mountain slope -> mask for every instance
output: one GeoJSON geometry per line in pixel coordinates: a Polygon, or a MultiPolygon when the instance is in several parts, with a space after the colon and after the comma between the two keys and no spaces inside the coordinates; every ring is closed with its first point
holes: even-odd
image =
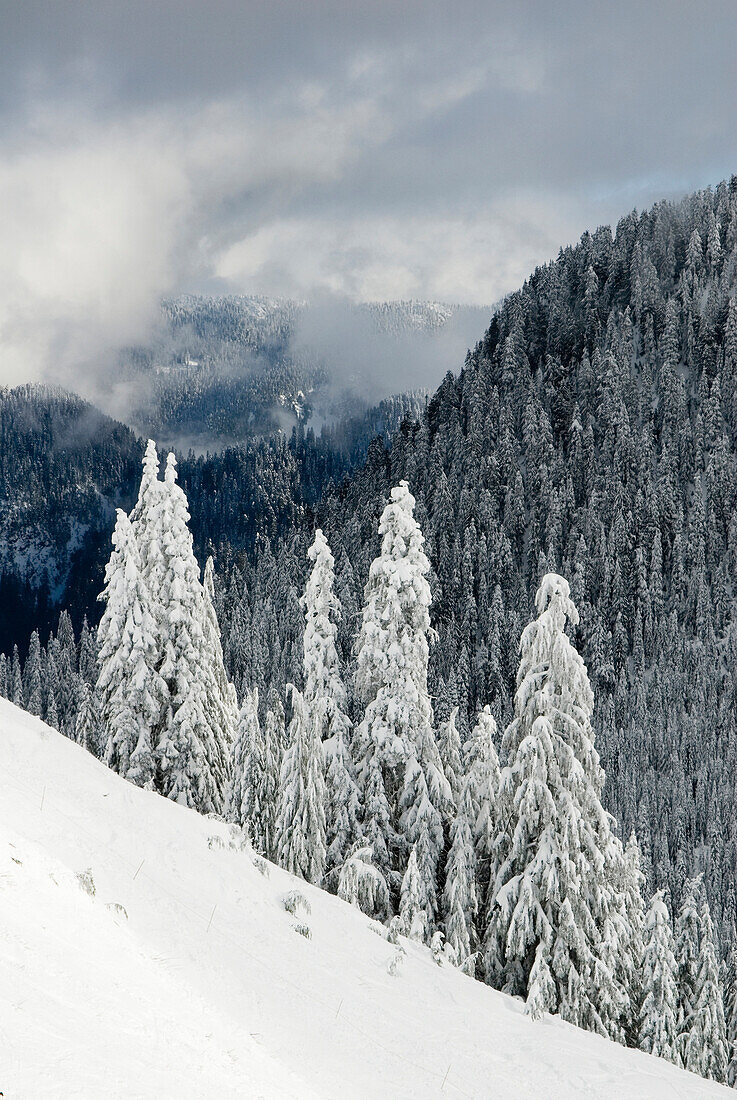
{"type": "Polygon", "coordinates": [[[229,828],[125,783],[82,749],[0,699],[0,1085],[6,1096],[43,1097],[384,1097],[602,1098],[704,1098],[726,1094],[718,1087],[639,1052],[630,1051],[553,1019],[533,1024],[514,1001],[446,967],[438,968],[426,950],[410,944],[395,976],[387,968],[397,953],[380,928],[353,908],[271,866],[265,877],[229,828]],[[307,900],[312,912],[286,913],[283,898],[296,888],[307,900]],[[294,929],[297,923],[310,927],[310,940],[294,929]]]}

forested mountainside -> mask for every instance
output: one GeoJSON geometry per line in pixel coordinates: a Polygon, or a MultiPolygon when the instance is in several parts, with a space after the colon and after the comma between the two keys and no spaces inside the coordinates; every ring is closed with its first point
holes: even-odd
{"type": "MultiPolygon", "coordinates": [[[[93,624],[99,616],[98,601],[117,507],[129,508],[137,492],[143,443],[132,431],[72,394],[42,386],[26,386],[11,390],[0,388],[0,650],[10,653],[15,643],[24,654],[30,633],[38,628],[43,636],[57,623],[60,609],[67,608],[78,631],[86,613],[93,624]]],[[[276,538],[310,520],[311,509],[330,481],[339,481],[362,460],[373,437],[390,435],[407,414],[417,415],[425,400],[409,396],[390,399],[354,418],[342,419],[317,434],[303,427],[206,456],[182,458],[179,474],[189,495],[195,544],[201,557],[209,546],[226,546],[221,556],[227,560],[230,548],[251,550],[258,536],[276,538]]]]}
{"type": "MultiPolygon", "coordinates": [[[[431,685],[440,721],[458,704],[462,738],[467,735],[472,715],[488,700],[502,725],[509,721],[520,632],[531,616],[530,596],[547,570],[568,576],[581,619],[574,640],[585,656],[595,691],[597,741],[607,776],[605,803],[618,819],[624,839],[636,827],[651,887],[667,887],[677,907],[686,875],[702,869],[724,951],[734,938],[737,837],[734,779],[737,763],[735,677],[737,673],[735,459],[737,440],[737,178],[729,183],[621,220],[614,235],[604,227],[538,270],[500,309],[458,378],[448,375],[417,423],[405,422],[388,449],[378,442],[370,449],[366,465],[321,504],[319,517],[336,555],[338,595],[345,609],[339,637],[345,657],[352,643],[369,564],[377,549],[376,525],[390,487],[404,477],[413,489],[434,572],[432,616],[438,637],[431,659],[431,685]]],[[[227,661],[239,687],[258,685],[261,700],[300,678],[301,613],[297,599],[305,573],[306,536],[294,533],[283,543],[261,546],[256,560],[229,567],[219,603],[227,661]]]]}
{"type": "MultiPolygon", "coordinates": [[[[337,592],[344,609],[338,642],[346,658],[353,643],[368,567],[379,545],[375,527],[391,486],[405,477],[418,500],[417,517],[428,541],[437,643],[432,649],[431,686],[440,722],[458,704],[462,738],[475,711],[488,701],[501,724],[509,722],[520,632],[531,616],[530,597],[545,571],[567,576],[582,618],[573,638],[588,664],[596,699],[595,726],[607,778],[604,801],[619,820],[623,838],[636,826],[651,887],[666,886],[677,908],[686,876],[702,869],[724,952],[734,938],[737,825],[733,787],[737,749],[734,684],[737,662],[735,623],[737,384],[737,305],[733,288],[737,257],[737,179],[674,204],[665,203],[584,237],[507,298],[458,377],[448,376],[419,418],[408,418],[388,446],[372,443],[365,464],[347,482],[326,492],[317,512],[337,559],[337,592]]],[[[287,681],[301,683],[302,591],[312,516],[301,511],[296,528],[287,479],[270,466],[278,485],[284,485],[285,523],[273,522],[266,538],[253,539],[246,557],[220,549],[218,607],[228,667],[239,689],[258,687],[262,703],[272,705],[287,681]]],[[[194,517],[210,489],[204,461],[198,485],[182,470],[194,517]]]]}
{"type": "Polygon", "coordinates": [[[407,358],[408,346],[417,345],[413,353],[420,358],[440,331],[456,326],[453,348],[464,350],[488,321],[490,310],[412,301],[338,305],[328,324],[318,307],[295,301],[239,296],[208,297],[189,295],[163,302],[161,324],[150,344],[124,352],[114,380],[118,397],[111,396],[109,407],[137,430],[179,450],[213,450],[314,420],[317,425],[364,414],[368,405],[398,388],[411,388],[411,380],[402,379],[400,360],[407,358]],[[124,409],[120,407],[120,389],[127,395],[124,409]],[[390,363],[391,388],[385,386],[390,363]],[[376,385],[380,374],[385,384],[376,385]]]}

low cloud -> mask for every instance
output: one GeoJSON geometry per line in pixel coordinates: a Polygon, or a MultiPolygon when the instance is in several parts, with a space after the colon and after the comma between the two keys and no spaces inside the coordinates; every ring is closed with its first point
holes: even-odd
{"type": "MultiPolygon", "coordinates": [[[[5,51],[0,87],[0,383],[53,380],[94,397],[102,375],[113,373],[119,346],[148,342],[162,296],[188,291],[270,294],[333,302],[417,297],[487,305],[520,284],[531,270],[588,229],[650,202],[714,182],[733,171],[735,128],[731,107],[737,88],[732,51],[737,14],[729,0],[706,0],[702,7],[625,0],[615,7],[566,0],[554,8],[540,0],[513,6],[470,0],[424,0],[356,6],[331,0],[236,3],[232,0],[151,2],[0,0],[5,51]],[[682,73],[699,71],[699,81],[683,80],[682,73]]],[[[343,323],[320,304],[328,346],[343,323]]]]}

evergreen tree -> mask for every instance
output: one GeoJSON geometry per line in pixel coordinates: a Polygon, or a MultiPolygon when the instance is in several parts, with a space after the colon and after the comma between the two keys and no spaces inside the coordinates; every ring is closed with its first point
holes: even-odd
{"type": "Polygon", "coordinates": [[[726,1034],[727,1038],[729,1059],[727,1071],[727,1083],[730,1088],[734,1088],[737,1081],[737,948],[732,948],[728,959],[725,999],[726,1034]]]}
{"type": "Polygon", "coordinates": [[[677,1007],[677,1021],[679,1052],[683,1063],[687,1061],[686,1050],[692,1026],[698,993],[698,977],[700,958],[700,943],[701,935],[699,909],[702,892],[702,876],[698,874],[686,883],[675,927],[675,953],[677,965],[678,998],[677,1007]]]}
{"type": "Polygon", "coordinates": [[[610,942],[621,913],[613,879],[621,859],[600,800],[603,777],[591,730],[593,697],[585,666],[564,631],[567,620],[575,628],[579,618],[565,579],[550,573],[544,577],[535,599],[539,617],[523,631],[514,718],[504,735],[503,749],[508,762],[501,775],[500,797],[503,828],[499,848],[503,857],[494,883],[486,952],[487,974],[509,991],[526,997],[530,1013],[555,1012],[581,1026],[619,1039],[628,996],[611,969],[619,944],[610,942]]]}
{"type": "Polygon", "coordinates": [[[258,687],[251,692],[247,691],[239,714],[231,756],[229,772],[230,776],[225,807],[225,818],[246,829],[255,850],[266,857],[269,853],[267,820],[270,810],[264,803],[264,782],[266,771],[265,748],[258,715],[258,687]]]}
{"type": "Polygon", "coordinates": [[[443,911],[446,941],[452,949],[458,962],[471,972],[475,971],[475,960],[471,964],[470,955],[476,950],[477,938],[475,923],[478,911],[476,847],[474,837],[474,829],[478,816],[477,775],[470,771],[464,779],[458,803],[458,812],[450,828],[451,845],[446,864],[443,900],[443,911]]]}
{"type": "Polygon", "coordinates": [[[676,1015],[678,994],[673,939],[669,914],[663,898],[663,892],[658,890],[652,898],[646,921],[645,932],[645,946],[642,987],[643,997],[640,1019],[640,1049],[680,1065],[677,1034],[676,1015]]]}
{"type": "MultiPolygon", "coordinates": [[[[437,822],[428,820],[432,816],[439,817],[441,797],[446,808],[450,801],[450,789],[443,775],[433,731],[433,716],[427,685],[431,594],[427,578],[429,563],[423,549],[423,537],[413,514],[415,502],[405,481],[395,488],[380,520],[381,552],[371,565],[357,650],[356,695],[365,708],[354,738],[354,751],[363,804],[365,845],[371,849],[376,868],[387,880],[390,892],[396,893],[406,868],[409,848],[421,840],[430,875],[437,855],[437,822]],[[422,802],[432,798],[432,814],[422,802]]],[[[435,901],[428,898],[430,909],[435,901]]]]}
{"type": "Polygon", "coordinates": [[[684,1050],[684,1067],[702,1076],[722,1083],[726,1083],[729,1058],[723,1000],[718,963],[714,944],[713,927],[708,904],[704,895],[701,904],[699,918],[700,945],[696,978],[694,1006],[684,1050]]]}
{"type": "Polygon", "coordinates": [[[430,929],[427,913],[427,891],[424,876],[419,864],[416,847],[412,849],[402,881],[399,910],[400,924],[403,934],[419,943],[430,943],[430,929]]]}
{"type": "Polygon", "coordinates": [[[623,943],[620,961],[624,983],[629,993],[628,1018],[625,1023],[627,1043],[631,1046],[639,1046],[639,1021],[643,1001],[642,976],[644,961],[644,944],[645,914],[642,893],[646,880],[641,869],[641,854],[635,833],[632,832],[625,850],[623,887],[628,934],[623,943]]]}
{"type": "Polygon", "coordinates": [[[362,833],[360,824],[362,812],[359,790],[355,780],[353,762],[342,732],[338,730],[335,735],[335,741],[327,763],[326,782],[326,843],[327,847],[325,873],[325,882],[329,889],[337,890],[343,866],[350,853],[360,844],[362,833]]]}
{"type": "Polygon", "coordinates": [[[440,728],[438,741],[443,773],[450,787],[453,809],[458,806],[461,790],[462,779],[461,744],[457,726],[458,711],[459,707],[455,707],[440,728]]]}
{"type": "Polygon", "coordinates": [[[150,520],[150,538],[161,545],[164,568],[158,599],[160,610],[157,619],[164,658],[158,671],[165,685],[168,702],[166,721],[156,746],[157,784],[164,795],[203,812],[220,811],[223,805],[232,737],[232,699],[225,686],[221,652],[211,650],[214,634],[212,606],[199,579],[199,570],[193,550],[186,496],[176,481],[176,462],[173,454],[168,455],[163,489],[155,494],[155,514],[151,518],[145,513],[139,522],[144,533],[150,520]]]}
{"type": "Polygon", "coordinates": [[[305,626],[303,647],[304,659],[304,698],[309,716],[315,727],[315,735],[323,742],[335,736],[346,737],[351,725],[346,714],[346,694],[341,675],[336,645],[337,629],[336,622],[340,617],[340,606],[334,593],[334,558],[319,527],[307,555],[312,567],[301,602],[305,616],[305,626]]]}
{"type": "Polygon", "coordinates": [[[158,675],[153,667],[155,648],[155,624],[149,612],[149,597],[142,573],[140,556],[133,528],[125,512],[118,510],[111,557],[106,568],[106,586],[100,598],[107,603],[98,630],[100,669],[97,684],[102,719],[106,737],[105,757],[108,765],[126,778],[140,786],[153,788],[154,768],[152,736],[161,692],[158,675]]]}
{"type": "Polygon", "coordinates": [[[28,653],[23,671],[23,695],[25,702],[25,708],[33,715],[41,717],[43,710],[43,701],[41,677],[41,650],[38,632],[34,631],[31,636],[28,653]]]}
{"type": "Polygon", "coordinates": [[[282,761],[279,800],[276,827],[276,849],[278,863],[287,870],[315,884],[321,884],[325,868],[326,850],[324,759],[322,743],[316,735],[316,730],[308,715],[304,698],[295,686],[290,684],[288,688],[291,696],[292,718],[289,729],[289,744],[282,761]]]}
{"type": "Polygon", "coordinates": [[[22,677],[18,646],[14,645],[13,650],[10,683],[10,698],[14,705],[23,708],[25,702],[24,697],[22,677]]]}
{"type": "Polygon", "coordinates": [[[100,718],[96,690],[85,680],[81,680],[80,699],[77,711],[74,740],[96,756],[100,756],[105,748],[101,743],[100,718]]]}

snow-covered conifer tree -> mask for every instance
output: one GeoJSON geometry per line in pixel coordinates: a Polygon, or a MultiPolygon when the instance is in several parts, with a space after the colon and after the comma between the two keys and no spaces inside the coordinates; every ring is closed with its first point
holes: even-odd
{"type": "Polygon", "coordinates": [[[642,1003],[642,973],[644,953],[644,932],[645,914],[642,893],[645,883],[645,877],[641,869],[641,854],[635,833],[631,832],[625,851],[623,893],[627,935],[622,945],[620,960],[624,982],[629,991],[629,1018],[625,1023],[628,1046],[639,1046],[639,1022],[642,1003]]]}
{"type": "Polygon", "coordinates": [[[9,697],[13,704],[22,708],[24,707],[24,696],[21,669],[19,654],[17,644],[13,648],[11,672],[9,690],[9,697]]]}
{"type": "Polygon", "coordinates": [[[713,927],[707,900],[703,895],[699,916],[700,945],[696,978],[694,1007],[683,1052],[684,1067],[705,1078],[726,1083],[729,1060],[723,998],[717,958],[714,943],[713,927]]]}
{"type": "Polygon", "coordinates": [[[38,631],[34,630],[30,638],[28,654],[23,671],[24,677],[23,692],[28,712],[38,717],[43,714],[43,697],[41,677],[41,651],[38,631]]]}
{"type": "Polygon", "coordinates": [[[77,710],[75,729],[75,740],[90,752],[99,756],[105,748],[101,745],[100,716],[96,690],[83,678],[81,682],[79,704],[77,710]]]}
{"type": "MultiPolygon", "coordinates": [[[[471,826],[475,850],[480,913],[486,900],[490,878],[495,879],[497,868],[494,858],[499,829],[498,808],[500,773],[499,763],[495,745],[497,726],[490,707],[486,705],[478,715],[476,723],[464,748],[465,768],[465,778],[471,809],[471,826]]],[[[484,916],[483,925],[479,930],[481,940],[485,931],[486,921],[484,916]]]]}
{"type": "Polygon", "coordinates": [[[322,881],[325,867],[326,845],[324,759],[322,743],[316,736],[316,730],[308,715],[303,696],[293,684],[287,686],[291,697],[292,717],[289,729],[289,744],[282,761],[276,831],[276,852],[278,863],[288,871],[316,884],[322,881]]]}
{"type": "Polygon", "coordinates": [[[327,847],[325,873],[325,882],[329,889],[337,890],[343,865],[351,852],[360,843],[362,834],[360,823],[362,812],[359,789],[355,781],[353,762],[342,732],[337,731],[335,737],[326,770],[326,843],[327,847]]]}
{"type": "Polygon", "coordinates": [[[60,723],[57,710],[55,694],[52,686],[47,689],[47,698],[44,719],[47,725],[54,729],[59,730],[60,723]]]}
{"type": "Polygon", "coordinates": [[[449,785],[451,793],[453,808],[457,807],[461,791],[463,772],[461,760],[461,742],[457,727],[458,707],[454,707],[451,712],[447,721],[443,723],[439,731],[438,744],[443,773],[449,785]]]}
{"type": "Polygon", "coordinates": [[[646,920],[642,988],[642,1006],[640,1012],[640,1049],[668,1060],[678,1065],[681,1061],[678,1051],[676,1016],[678,994],[672,929],[668,910],[663,899],[663,892],[658,890],[652,899],[646,920]]]}
{"type": "Polygon", "coordinates": [[[702,876],[698,874],[687,881],[683,891],[681,903],[675,926],[675,952],[677,968],[678,997],[677,1008],[677,1023],[679,1050],[682,1062],[686,1063],[686,1049],[692,1025],[695,1006],[698,994],[698,978],[701,934],[699,913],[701,896],[703,891],[702,876]]]}
{"type": "Polygon", "coordinates": [[[411,851],[402,881],[399,912],[402,933],[408,937],[420,943],[429,943],[431,934],[427,913],[427,889],[424,875],[420,868],[417,853],[417,845],[411,851]]]}
{"type": "Polygon", "coordinates": [[[157,672],[153,666],[155,651],[155,625],[149,611],[149,597],[142,573],[137,542],[127,514],[118,509],[116,526],[113,536],[113,552],[106,568],[106,586],[101,597],[107,604],[98,629],[100,651],[97,690],[106,738],[105,760],[114,770],[139,786],[152,787],[154,774],[152,733],[158,712],[158,703],[161,693],[157,672]]]}
{"type": "Polygon", "coordinates": [[[322,532],[318,527],[307,557],[313,564],[301,601],[305,616],[305,626],[303,647],[304,661],[304,699],[309,717],[320,740],[325,741],[339,734],[345,738],[350,728],[350,723],[345,711],[346,697],[336,646],[337,629],[336,622],[340,616],[340,606],[334,592],[334,558],[322,532]]]}
{"type": "Polygon", "coordinates": [[[476,969],[468,963],[469,958],[476,949],[477,939],[475,923],[478,910],[477,881],[477,863],[474,830],[478,816],[478,806],[477,775],[470,771],[464,778],[458,802],[457,814],[450,828],[451,845],[446,864],[443,900],[443,913],[446,941],[454,950],[459,966],[465,963],[472,973],[476,969]]]}
{"type": "Polygon", "coordinates": [[[555,574],[546,574],[536,595],[538,618],[523,630],[514,719],[504,734],[503,749],[507,763],[501,774],[500,794],[502,831],[499,841],[501,863],[494,882],[486,948],[486,973],[509,991],[529,999],[530,1012],[552,1011],[587,1029],[621,1039],[620,1018],[626,1014],[627,995],[611,968],[619,944],[611,941],[620,920],[621,898],[614,884],[613,866],[621,856],[621,845],[616,845],[600,797],[604,777],[594,745],[591,724],[593,696],[584,664],[565,633],[566,621],[575,626],[579,618],[566,581],[555,574]]]}
{"type": "Polygon", "coordinates": [[[232,697],[223,695],[222,649],[212,650],[213,626],[210,618],[211,604],[200,581],[198,565],[193,550],[186,496],[176,481],[176,462],[173,454],[168,455],[163,489],[154,496],[155,515],[141,520],[145,529],[150,520],[150,538],[161,546],[165,568],[157,601],[165,614],[159,613],[157,626],[163,631],[163,661],[158,671],[166,686],[168,701],[167,717],[155,749],[159,772],[157,778],[164,795],[204,812],[221,811],[227,782],[233,718],[232,697]]]}
{"type": "Polygon", "coordinates": [[[729,955],[727,967],[725,995],[725,1017],[729,1059],[727,1074],[727,1084],[733,1089],[737,1083],[737,947],[733,947],[729,955]]]}
{"type": "Polygon", "coordinates": [[[246,829],[255,850],[261,854],[268,856],[267,827],[266,820],[270,809],[263,805],[263,782],[265,774],[265,749],[258,714],[258,688],[254,688],[253,692],[247,691],[238,717],[229,770],[230,775],[225,808],[226,818],[246,829]]]}
{"type": "MultiPolygon", "coordinates": [[[[356,695],[365,708],[362,721],[355,731],[353,749],[363,804],[364,844],[371,849],[373,861],[396,898],[410,850],[421,839],[414,826],[428,819],[419,804],[428,793],[438,817],[451,802],[450,788],[443,775],[433,728],[433,714],[427,687],[430,589],[427,578],[430,566],[423,548],[423,537],[413,513],[415,501],[404,481],[391,492],[391,500],[384,510],[379,527],[382,542],[380,554],[371,565],[357,650],[356,695]],[[424,784],[418,778],[422,771],[424,784]]],[[[433,862],[435,823],[427,821],[427,860],[433,862]]]]}

